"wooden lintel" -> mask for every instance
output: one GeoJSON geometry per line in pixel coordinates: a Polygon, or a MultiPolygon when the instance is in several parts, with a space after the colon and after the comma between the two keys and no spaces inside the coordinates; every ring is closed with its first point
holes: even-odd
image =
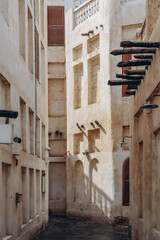
{"type": "Polygon", "coordinates": [[[141,75],[135,75],[137,76],[132,75],[120,74],[116,74],[117,79],[118,78],[122,78],[130,80],[139,80],[143,79],[143,76],[141,75]]]}
{"type": "Polygon", "coordinates": [[[108,85],[113,86],[124,85],[128,85],[132,84],[134,85],[138,85],[142,82],[139,80],[133,80],[135,81],[129,80],[109,80],[108,83],[108,85]]]}
{"type": "Polygon", "coordinates": [[[128,95],[135,95],[136,92],[134,91],[126,91],[125,94],[128,95]]]}
{"type": "Polygon", "coordinates": [[[151,55],[134,55],[134,58],[139,59],[153,59],[153,56],[151,55]]]}
{"type": "Polygon", "coordinates": [[[110,52],[110,54],[114,55],[114,56],[126,54],[140,54],[151,53],[155,54],[156,53],[156,49],[154,48],[149,48],[151,49],[146,48],[138,49],[140,48],[135,49],[129,48],[130,49],[125,48],[123,49],[117,49],[110,52]]]}
{"type": "Polygon", "coordinates": [[[116,65],[119,67],[127,67],[138,66],[142,66],[151,65],[151,60],[130,60],[128,61],[121,61],[116,65]]]}
{"type": "Polygon", "coordinates": [[[145,70],[139,70],[141,69],[137,70],[130,70],[126,69],[125,71],[124,69],[124,73],[128,75],[145,75],[145,70]]]}
{"type": "Polygon", "coordinates": [[[160,42],[138,42],[126,41],[122,41],[120,45],[120,47],[139,47],[154,48],[160,48],[160,42]]]}

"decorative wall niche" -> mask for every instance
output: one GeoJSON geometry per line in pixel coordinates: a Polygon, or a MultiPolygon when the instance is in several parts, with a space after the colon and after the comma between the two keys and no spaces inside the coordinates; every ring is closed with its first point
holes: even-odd
{"type": "Polygon", "coordinates": [[[73,49],[73,61],[74,61],[81,58],[82,56],[82,44],[79,45],[73,49]]]}
{"type": "Polygon", "coordinates": [[[74,68],[74,107],[75,109],[80,108],[81,108],[81,104],[82,92],[82,87],[83,71],[83,64],[81,63],[77,65],[74,68]]]}
{"type": "Polygon", "coordinates": [[[88,39],[87,44],[87,53],[90,53],[99,49],[99,44],[100,46],[99,41],[99,34],[97,35],[92,38],[88,39]]]}
{"type": "Polygon", "coordinates": [[[82,150],[82,144],[84,140],[83,138],[83,134],[81,133],[77,133],[79,134],[74,134],[74,154],[80,154],[82,150]]]}
{"type": "Polygon", "coordinates": [[[85,185],[84,172],[84,168],[83,163],[79,160],[75,163],[74,170],[74,184],[75,182],[74,189],[74,202],[80,202],[78,203],[86,201],[85,190],[85,185]]]}
{"type": "Polygon", "coordinates": [[[97,56],[89,60],[88,65],[88,104],[91,104],[95,103],[99,101],[99,89],[100,73],[100,57],[98,54],[97,56]]]}
{"type": "Polygon", "coordinates": [[[88,133],[88,140],[89,152],[92,153],[96,152],[100,152],[100,146],[99,142],[100,138],[100,131],[99,129],[95,129],[93,130],[89,130],[88,133]]]}

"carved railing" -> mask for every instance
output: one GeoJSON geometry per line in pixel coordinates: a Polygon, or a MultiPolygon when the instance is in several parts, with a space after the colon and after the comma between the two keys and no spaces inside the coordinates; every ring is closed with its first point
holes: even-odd
{"type": "Polygon", "coordinates": [[[99,11],[99,0],[90,0],[84,3],[74,10],[74,27],[75,27],[83,22],[87,19],[95,14],[99,11]]]}

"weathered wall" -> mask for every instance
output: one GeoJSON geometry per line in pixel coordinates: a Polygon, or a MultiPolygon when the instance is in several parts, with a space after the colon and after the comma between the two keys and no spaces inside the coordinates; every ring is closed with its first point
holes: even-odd
{"type": "MultiPolygon", "coordinates": [[[[122,71],[116,68],[117,59],[110,56],[110,51],[119,47],[120,42],[123,38],[124,27],[125,29],[125,40],[128,32],[130,37],[134,35],[133,33],[137,26],[141,26],[144,17],[142,13],[140,21],[138,13],[136,19],[134,14],[128,14],[124,17],[124,11],[132,11],[132,7],[140,4],[139,12],[144,8],[144,1],[135,1],[122,4],[118,1],[99,1],[99,11],[97,3],[95,0],[95,13],[93,16],[86,18],[86,16],[80,17],[78,13],[82,7],[75,9],[75,13],[70,9],[66,14],[66,63],[67,85],[67,149],[69,152],[67,160],[67,213],[70,215],[85,216],[112,221],[116,216],[129,218],[129,207],[122,206],[122,168],[124,160],[129,156],[129,150],[120,148],[120,142],[126,133],[125,126],[128,130],[129,122],[129,98],[122,98],[122,94],[121,87],[116,87],[112,89],[107,85],[107,80],[115,78],[115,74],[122,71]],[[94,31],[87,36],[82,36],[82,33],[87,33],[91,30],[94,31]],[[76,14],[76,28],[73,20],[76,14]],[[100,125],[97,125],[95,121],[99,121],[100,125]],[[132,30],[128,30],[131,24],[132,30]],[[81,128],[77,127],[77,123],[81,128]],[[127,24],[128,20],[129,26],[127,24]]],[[[85,3],[82,8],[85,8],[85,3]]]]}
{"type": "MultiPolygon", "coordinates": [[[[36,15],[37,17],[36,26],[39,36],[39,66],[41,70],[37,84],[37,154],[35,147],[35,124],[36,118],[35,114],[36,110],[35,105],[35,83],[34,74],[35,72],[34,59],[33,4],[33,0],[19,1],[14,0],[10,1],[6,0],[0,2],[0,33],[1,31],[0,43],[0,109],[5,109],[18,111],[18,118],[14,120],[9,120],[9,124],[13,124],[14,129],[14,133],[13,137],[18,136],[23,140],[21,144],[15,143],[10,145],[0,144],[0,200],[1,204],[0,213],[0,239],[31,239],[41,228],[46,226],[48,219],[48,166],[44,160],[47,155],[45,148],[48,144],[48,139],[47,135],[48,129],[48,113],[47,100],[48,96],[47,89],[48,87],[47,78],[46,49],[46,1],[37,1],[36,15]],[[23,194],[22,198],[22,202],[16,204],[15,192],[23,194]],[[45,172],[45,191],[43,194],[41,188],[42,176],[45,172]],[[21,7],[18,3],[22,4],[21,7]]],[[[4,123],[5,119],[1,118],[0,122],[4,123]]]]}
{"type": "MultiPolygon", "coordinates": [[[[51,148],[49,155],[50,159],[49,175],[49,209],[52,214],[65,214],[66,208],[66,157],[65,159],[66,153],[66,96],[65,63],[65,46],[48,46],[48,104],[49,126],[49,145],[51,148]]],[[[47,3],[48,6],[64,6],[64,1],[54,0],[48,0],[47,3]]]]}
{"type": "MultiPolygon", "coordinates": [[[[131,126],[132,141],[131,150],[131,176],[132,186],[131,190],[132,202],[132,239],[154,239],[160,239],[159,212],[159,156],[159,109],[160,100],[158,96],[154,96],[160,94],[159,88],[160,84],[159,79],[159,59],[160,61],[159,49],[157,49],[151,64],[146,72],[143,82],[139,87],[135,97],[132,97],[131,126]],[[147,111],[140,108],[149,98],[153,104],[157,104],[158,108],[154,109],[148,115],[147,111]]],[[[160,19],[158,11],[158,7],[159,1],[147,1],[146,6],[146,21],[141,31],[138,36],[137,40],[142,41],[148,41],[155,42],[160,41],[160,33],[159,29],[160,23],[160,19]]]]}

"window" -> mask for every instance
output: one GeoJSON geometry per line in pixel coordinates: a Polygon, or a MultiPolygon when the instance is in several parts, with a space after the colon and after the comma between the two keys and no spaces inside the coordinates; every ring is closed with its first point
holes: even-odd
{"type": "Polygon", "coordinates": [[[39,82],[39,35],[37,30],[36,28],[35,37],[36,46],[35,49],[35,53],[36,67],[36,77],[39,82]]]}
{"type": "Polygon", "coordinates": [[[23,58],[24,60],[25,58],[25,26],[24,28],[25,24],[25,1],[23,0],[19,0],[19,49],[20,53],[23,58]]]}
{"type": "MultiPolygon", "coordinates": [[[[0,74],[0,109],[10,110],[10,88],[11,88],[9,83],[1,73],[0,74]]],[[[5,118],[0,118],[0,123],[3,124],[7,121],[6,120],[5,118]]]]}
{"type": "Polygon", "coordinates": [[[25,151],[26,153],[26,104],[22,98],[20,98],[20,112],[21,126],[21,130],[22,146],[22,151],[25,151]]]}
{"type": "Polygon", "coordinates": [[[36,120],[37,124],[36,122],[37,126],[37,146],[36,153],[37,157],[41,158],[40,157],[40,120],[37,116],[36,120]]]}
{"type": "Polygon", "coordinates": [[[27,223],[27,210],[26,212],[27,204],[27,194],[28,196],[26,189],[27,182],[27,178],[26,167],[21,167],[21,177],[22,191],[22,195],[23,199],[21,207],[22,207],[22,216],[21,223],[22,225],[27,223]]]}
{"type": "Polygon", "coordinates": [[[123,204],[124,206],[128,206],[129,204],[129,158],[128,158],[124,161],[123,168],[123,204]]]}
{"type": "Polygon", "coordinates": [[[88,104],[90,104],[97,103],[99,100],[99,91],[100,75],[100,55],[98,55],[94,57],[90,59],[89,58],[88,65],[88,104]]]}
{"type": "Polygon", "coordinates": [[[40,63],[41,67],[40,68],[40,75],[41,73],[40,78],[41,80],[40,81],[43,88],[44,90],[45,86],[45,52],[44,47],[41,41],[41,54],[40,63]]]}
{"type": "Polygon", "coordinates": [[[48,7],[48,46],[64,46],[64,7],[56,6],[52,7],[48,7]]]}
{"type": "Polygon", "coordinates": [[[9,13],[8,9],[9,11],[9,1],[7,0],[1,0],[1,11],[4,18],[7,24],[8,24],[9,13]]]}
{"type": "Polygon", "coordinates": [[[29,129],[30,143],[30,154],[34,154],[34,113],[29,107],[29,129]]]}
{"type": "Polygon", "coordinates": [[[82,96],[82,90],[83,74],[83,64],[81,63],[77,65],[74,68],[74,107],[75,109],[80,108],[81,108],[82,96]]]}
{"type": "Polygon", "coordinates": [[[41,0],[40,2],[41,6],[40,4],[41,10],[41,30],[43,37],[44,35],[44,0],[41,0]]]}
{"type": "Polygon", "coordinates": [[[31,13],[28,7],[28,65],[29,69],[33,75],[33,21],[31,13]]]}
{"type": "MultiPolygon", "coordinates": [[[[132,59],[132,55],[130,54],[125,54],[127,55],[122,55],[122,61],[127,61],[132,59]]],[[[130,96],[125,94],[125,93],[127,90],[127,85],[122,85],[122,96],[124,97],[128,97],[130,96]]],[[[124,71],[128,69],[131,69],[131,67],[123,67],[122,70],[122,74],[124,74],[124,71]]]]}
{"type": "Polygon", "coordinates": [[[42,122],[42,142],[41,140],[42,144],[42,159],[45,159],[45,148],[46,144],[45,137],[45,126],[42,122]]]}

